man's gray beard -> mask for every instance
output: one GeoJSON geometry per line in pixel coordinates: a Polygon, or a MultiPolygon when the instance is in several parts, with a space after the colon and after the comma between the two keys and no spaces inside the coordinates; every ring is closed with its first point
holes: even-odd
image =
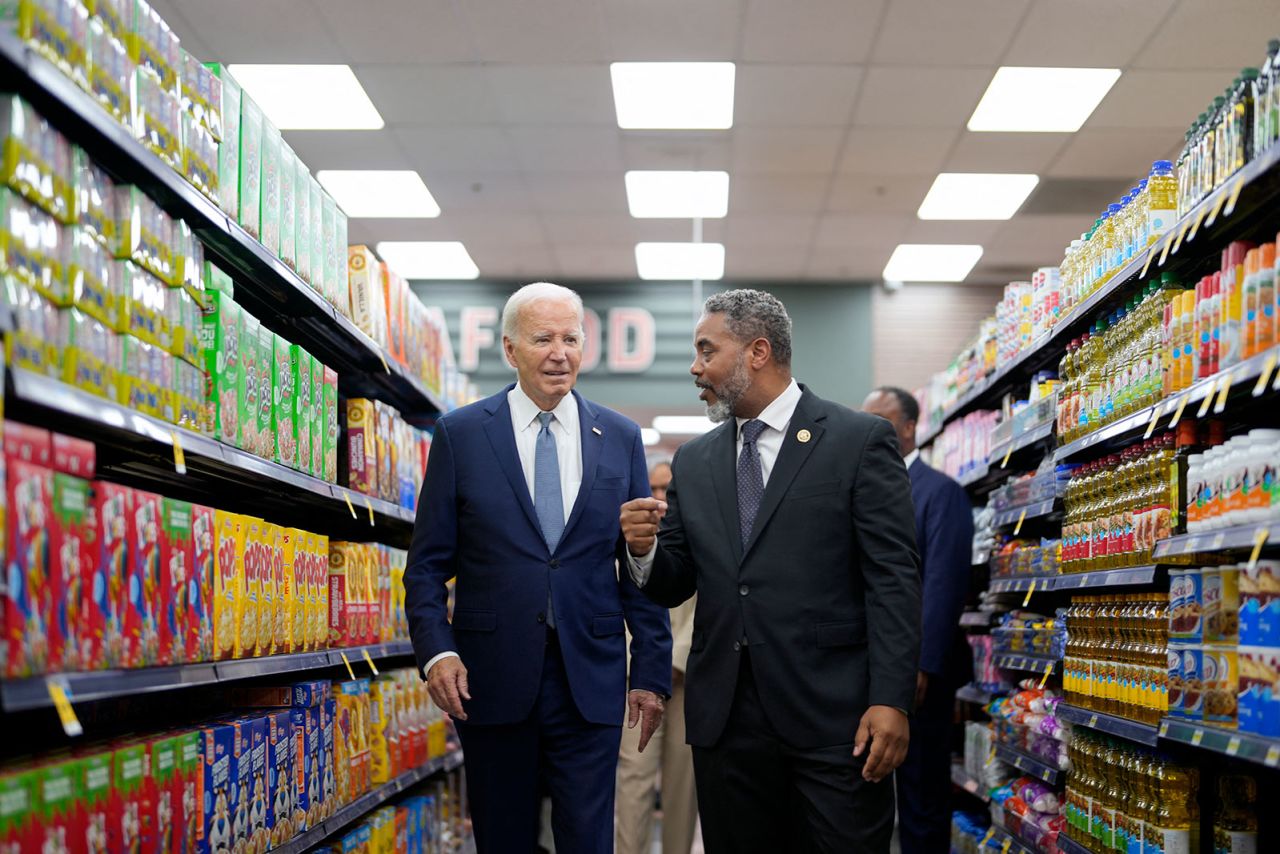
{"type": "Polygon", "coordinates": [[[707,405],[707,417],[711,422],[716,423],[724,422],[733,416],[733,412],[738,402],[750,387],[751,381],[746,365],[746,354],[744,353],[738,362],[733,372],[721,388],[711,388],[716,397],[715,403],[707,405]]]}

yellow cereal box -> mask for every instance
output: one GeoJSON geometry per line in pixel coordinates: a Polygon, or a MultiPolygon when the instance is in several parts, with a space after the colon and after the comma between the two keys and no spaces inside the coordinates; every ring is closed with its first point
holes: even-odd
{"type": "Polygon", "coordinates": [[[239,657],[242,651],[239,643],[244,595],[244,573],[242,557],[245,525],[239,515],[217,509],[215,513],[214,527],[216,540],[215,557],[213,611],[214,659],[221,660],[239,657]]]}
{"type": "Polygon", "coordinates": [[[315,635],[317,648],[329,648],[326,625],[329,606],[329,594],[327,580],[330,544],[328,535],[314,535],[314,557],[317,598],[315,606],[315,635]]]}
{"type": "Polygon", "coordinates": [[[386,783],[397,774],[394,766],[391,734],[394,728],[395,711],[394,682],[389,681],[390,677],[380,677],[373,680],[370,687],[369,745],[371,768],[371,782],[375,785],[386,783]]]}
{"type": "Polygon", "coordinates": [[[306,566],[307,590],[307,611],[305,631],[310,650],[327,648],[327,631],[326,627],[327,615],[327,549],[322,562],[319,550],[319,536],[308,531],[304,536],[304,558],[306,566]]]}
{"type": "Polygon", "coordinates": [[[283,652],[299,652],[305,649],[303,630],[306,589],[305,579],[301,574],[305,567],[305,557],[299,558],[298,545],[301,532],[296,529],[281,527],[280,531],[281,587],[278,591],[281,601],[284,632],[283,652]]]}
{"type": "MultiPolygon", "coordinates": [[[[261,624],[263,588],[263,578],[269,568],[269,548],[265,540],[267,523],[263,520],[255,517],[246,517],[246,536],[243,557],[245,585],[245,595],[241,625],[241,645],[245,656],[255,656],[263,654],[261,624]]],[[[267,638],[269,643],[270,628],[268,624],[267,638]]]]}
{"type": "Polygon", "coordinates": [[[289,647],[289,610],[288,603],[292,590],[291,578],[287,578],[284,563],[284,528],[273,524],[270,528],[271,536],[271,575],[273,630],[273,652],[277,653],[291,651],[289,647]]]}

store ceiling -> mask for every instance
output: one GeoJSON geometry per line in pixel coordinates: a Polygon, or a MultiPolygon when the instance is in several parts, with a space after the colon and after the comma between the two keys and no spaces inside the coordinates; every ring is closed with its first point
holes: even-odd
{"type": "Polygon", "coordinates": [[[690,221],[631,219],[622,178],[627,169],[724,169],[731,175],[728,217],[704,223],[704,239],[726,244],[726,278],[739,281],[877,279],[897,243],[981,243],[986,250],[968,283],[1001,283],[1061,259],[1062,248],[1090,224],[1094,213],[1146,173],[1152,160],[1176,155],[1186,126],[1244,65],[1261,63],[1267,37],[1277,34],[1276,0],[363,0],[153,0],[190,50],[203,59],[237,62],[349,63],[387,123],[379,131],[288,131],[285,137],[312,169],[416,169],[444,211],[437,220],[353,220],[351,240],[462,240],[486,278],[634,279],[636,241],[689,241],[690,221]],[[737,62],[735,125],[728,131],[621,131],[616,125],[608,63],[621,60],[725,60],[737,62]],[[967,132],[964,124],[1000,65],[1119,67],[1124,75],[1076,134],[984,134],[967,132]],[[1043,183],[1009,222],[924,222],[914,213],[939,171],[1035,172],[1043,183]]]}

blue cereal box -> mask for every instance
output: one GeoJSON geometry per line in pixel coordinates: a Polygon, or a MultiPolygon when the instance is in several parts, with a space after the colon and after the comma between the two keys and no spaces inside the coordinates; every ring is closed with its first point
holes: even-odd
{"type": "Polygon", "coordinates": [[[293,770],[296,748],[290,711],[277,711],[266,715],[267,733],[267,773],[268,803],[267,822],[272,848],[280,845],[295,835],[293,808],[295,789],[293,770]]]}
{"type": "Polygon", "coordinates": [[[197,835],[197,851],[201,854],[214,854],[233,850],[237,845],[235,817],[239,792],[238,781],[233,772],[241,749],[239,728],[230,722],[206,727],[201,730],[202,752],[202,765],[199,787],[202,816],[197,835]]]}
{"type": "Polygon", "coordinates": [[[321,739],[322,810],[326,819],[337,810],[339,805],[337,796],[334,769],[335,726],[336,714],[336,701],[331,698],[325,700],[320,707],[322,732],[321,739]]]}
{"type": "Polygon", "coordinates": [[[296,832],[312,827],[322,819],[320,811],[321,795],[321,727],[319,707],[293,708],[290,712],[296,747],[294,771],[295,792],[294,803],[294,823],[296,832]]]}

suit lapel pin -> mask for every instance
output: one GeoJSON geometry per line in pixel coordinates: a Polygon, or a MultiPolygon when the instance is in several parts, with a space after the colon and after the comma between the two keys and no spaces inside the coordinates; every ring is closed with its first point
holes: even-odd
{"type": "Polygon", "coordinates": [[[598,436],[602,436],[602,432],[600,428],[596,427],[592,427],[592,432],[598,436]]]}
{"type": "Polygon", "coordinates": [[[796,435],[797,440],[801,443],[805,443],[809,442],[812,436],[811,432],[807,429],[800,429],[796,435]]]}

